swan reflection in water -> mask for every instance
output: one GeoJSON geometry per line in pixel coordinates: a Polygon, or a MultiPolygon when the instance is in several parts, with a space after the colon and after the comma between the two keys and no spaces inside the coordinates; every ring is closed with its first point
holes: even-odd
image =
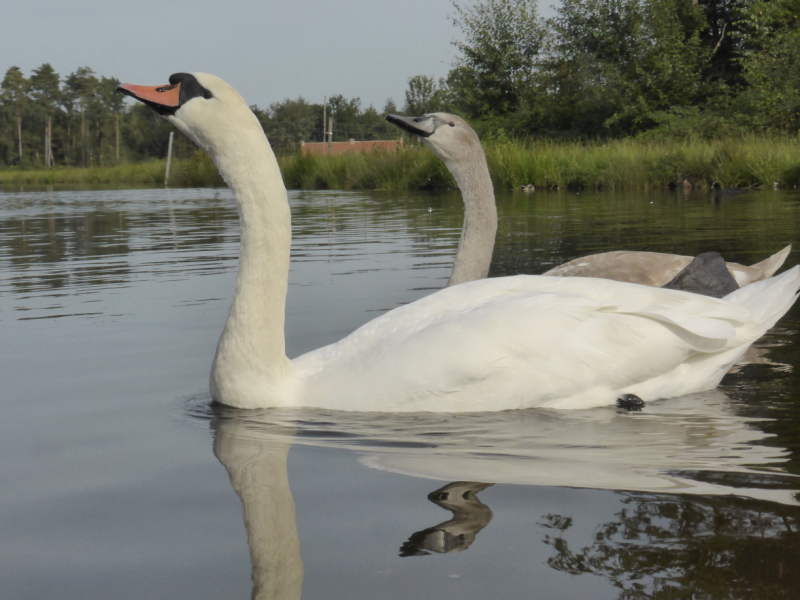
{"type": "Polygon", "coordinates": [[[247,424],[236,416],[235,411],[225,411],[230,413],[230,417],[211,420],[211,427],[214,433],[213,451],[228,472],[232,486],[242,502],[244,523],[247,534],[251,560],[253,589],[251,597],[255,600],[294,600],[300,598],[304,573],[296,521],[294,500],[289,486],[286,457],[291,443],[291,432],[277,431],[266,421],[253,436],[246,432],[247,424]]]}
{"type": "MultiPolygon", "coordinates": [[[[622,413],[608,408],[577,411],[532,410],[450,415],[434,414],[392,414],[276,409],[244,411],[209,404],[207,398],[189,403],[189,414],[210,421],[214,436],[214,453],[229,473],[232,486],[241,500],[252,562],[253,598],[300,598],[303,572],[293,498],[289,486],[286,459],[291,443],[354,450],[363,465],[413,476],[455,482],[438,489],[428,497],[453,513],[453,519],[415,533],[401,546],[401,556],[466,550],[492,518],[492,511],[475,495],[492,484],[507,483],[617,490],[645,506],[671,502],[686,505],[681,496],[705,496],[692,502],[697,506],[710,503],[757,502],[758,510],[776,513],[796,505],[800,480],[779,467],[790,456],[789,450],[760,443],[769,436],[758,427],[759,419],[736,416],[724,392],[714,391],[652,403],[643,413],[622,413]]],[[[550,564],[555,569],[570,571],[578,559],[558,542],[560,536],[547,533],[542,541],[552,543],[558,554],[550,564]]],[[[562,515],[536,515],[544,528],[565,529],[568,518],[562,515]]],[[[757,537],[742,531],[750,543],[757,537]]]]}
{"type": "Polygon", "coordinates": [[[453,518],[438,525],[413,533],[400,549],[400,557],[428,555],[432,552],[441,553],[448,553],[466,550],[472,543],[479,532],[488,525],[493,515],[492,510],[477,498],[477,493],[494,484],[477,482],[453,482],[436,490],[428,495],[428,500],[452,512],[453,518]]]}

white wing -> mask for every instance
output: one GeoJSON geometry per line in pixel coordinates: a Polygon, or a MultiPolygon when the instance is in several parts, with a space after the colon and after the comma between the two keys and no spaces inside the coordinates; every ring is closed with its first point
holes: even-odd
{"type": "Polygon", "coordinates": [[[481,411],[543,406],[573,408],[612,404],[621,393],[635,393],[647,400],[713,388],[738,356],[791,306],[798,283],[798,268],[759,285],[786,279],[783,294],[756,289],[735,301],[597,279],[520,276],[477,281],[449,288],[381,316],[339,342],[300,357],[293,362],[304,382],[303,405],[350,410],[424,411],[481,411]],[[752,308],[766,299],[778,308],[764,309],[760,318],[752,308]]]}

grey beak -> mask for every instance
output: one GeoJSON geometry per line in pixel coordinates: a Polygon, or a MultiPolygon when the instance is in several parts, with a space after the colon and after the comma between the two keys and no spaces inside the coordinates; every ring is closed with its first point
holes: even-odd
{"type": "Polygon", "coordinates": [[[435,125],[434,118],[429,116],[407,117],[396,115],[387,115],[386,120],[395,125],[408,132],[421,137],[428,137],[435,132],[435,125]]]}

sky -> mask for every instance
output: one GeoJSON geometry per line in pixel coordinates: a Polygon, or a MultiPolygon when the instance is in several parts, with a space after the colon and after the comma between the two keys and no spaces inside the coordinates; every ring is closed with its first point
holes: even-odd
{"type": "Polygon", "coordinates": [[[63,77],[86,65],[100,76],[115,77],[124,83],[155,85],[166,83],[170,73],[185,71],[201,71],[218,75],[238,89],[249,103],[266,109],[271,103],[303,97],[310,102],[321,103],[324,97],[336,94],[361,98],[363,109],[370,105],[381,111],[390,97],[402,108],[409,77],[426,74],[437,79],[447,74],[457,54],[452,41],[463,37],[450,18],[456,13],[450,0],[179,0],[15,0],[4,3],[0,31],[1,73],[16,65],[29,77],[32,70],[47,62],[63,77]]]}
{"type": "Polygon", "coordinates": [[[151,85],[164,84],[172,72],[201,71],[218,75],[238,89],[248,102],[266,109],[271,103],[302,96],[310,102],[323,102],[323,97],[335,94],[361,98],[363,109],[372,104],[380,111],[389,97],[402,106],[408,79],[420,73],[438,78],[446,75],[457,52],[451,41],[461,34],[447,17],[455,12],[450,0],[260,0],[137,0],[122,2],[114,0],[18,0],[4,3],[0,32],[1,73],[16,65],[29,77],[33,69],[48,61],[62,77],[86,65],[98,74],[128,83],[151,85]]]}

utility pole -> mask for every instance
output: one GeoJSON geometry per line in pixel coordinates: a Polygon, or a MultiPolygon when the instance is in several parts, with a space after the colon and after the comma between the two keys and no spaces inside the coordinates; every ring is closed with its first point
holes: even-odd
{"type": "Polygon", "coordinates": [[[332,151],[332,138],[333,122],[333,118],[329,118],[328,121],[328,146],[327,151],[329,156],[330,155],[332,151]]]}
{"type": "Polygon", "coordinates": [[[174,132],[170,132],[169,136],[168,149],[168,153],[166,167],[165,178],[165,182],[164,184],[167,188],[169,177],[171,164],[171,160],[173,141],[174,132]]]}
{"type": "Polygon", "coordinates": [[[326,140],[326,131],[327,115],[326,111],[327,107],[327,96],[324,96],[323,107],[323,120],[322,124],[323,126],[323,144],[326,140]]]}
{"type": "Polygon", "coordinates": [[[46,119],[45,136],[45,167],[48,168],[52,167],[51,137],[51,132],[52,128],[51,123],[51,116],[48,111],[46,119]]]}
{"type": "Polygon", "coordinates": [[[120,149],[120,139],[119,118],[119,114],[115,112],[114,118],[115,116],[115,130],[116,152],[116,162],[119,163],[120,149]]]}

